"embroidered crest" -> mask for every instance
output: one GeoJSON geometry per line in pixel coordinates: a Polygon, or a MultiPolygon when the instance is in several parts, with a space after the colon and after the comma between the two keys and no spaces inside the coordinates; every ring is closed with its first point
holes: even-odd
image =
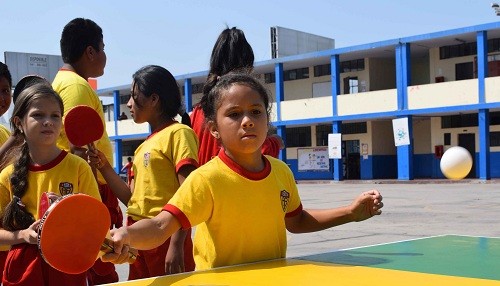
{"type": "Polygon", "coordinates": [[[68,195],[73,193],[73,184],[69,182],[61,182],[59,185],[59,190],[60,194],[64,196],[64,195],[68,195]]]}
{"type": "Polygon", "coordinates": [[[145,154],[144,152],[144,156],[143,161],[144,167],[147,167],[149,165],[150,159],[150,152],[146,152],[145,154]]]}
{"type": "Polygon", "coordinates": [[[288,203],[290,199],[290,195],[287,191],[283,190],[280,192],[281,204],[282,208],[284,212],[286,212],[288,203]]]}

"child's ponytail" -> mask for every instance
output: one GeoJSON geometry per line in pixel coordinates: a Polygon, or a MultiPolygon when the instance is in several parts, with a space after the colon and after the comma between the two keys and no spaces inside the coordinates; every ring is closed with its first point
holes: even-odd
{"type": "Polygon", "coordinates": [[[9,231],[14,231],[28,228],[35,220],[33,215],[28,212],[21,200],[28,188],[28,181],[27,181],[29,162],[29,151],[28,144],[25,142],[22,147],[19,159],[14,165],[14,171],[10,178],[10,182],[13,192],[13,198],[6,208],[2,218],[2,227],[9,231]]]}

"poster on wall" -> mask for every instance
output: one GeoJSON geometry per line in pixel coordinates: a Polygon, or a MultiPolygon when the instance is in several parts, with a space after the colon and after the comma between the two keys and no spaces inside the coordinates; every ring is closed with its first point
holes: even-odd
{"type": "Polygon", "coordinates": [[[399,118],[397,119],[393,119],[392,121],[393,125],[393,129],[395,146],[399,146],[410,145],[409,131],[408,122],[408,118],[399,118]]]}
{"type": "Polygon", "coordinates": [[[342,157],[341,135],[340,133],[337,133],[333,134],[328,134],[328,154],[330,159],[341,159],[342,157]]]}
{"type": "Polygon", "coordinates": [[[330,166],[329,165],[328,151],[328,147],[314,147],[310,148],[297,148],[298,167],[298,171],[329,171],[330,166]]]}

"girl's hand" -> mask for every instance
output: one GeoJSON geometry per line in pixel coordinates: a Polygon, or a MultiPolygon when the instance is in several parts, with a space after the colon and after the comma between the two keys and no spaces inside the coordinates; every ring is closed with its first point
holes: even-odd
{"type": "Polygon", "coordinates": [[[351,215],[352,221],[362,221],[370,218],[375,215],[380,215],[382,212],[381,208],[383,207],[382,197],[380,193],[376,190],[372,190],[365,192],[358,196],[353,202],[350,207],[351,209],[351,215]]]}
{"type": "Polygon", "coordinates": [[[87,162],[88,162],[90,166],[95,168],[100,169],[106,166],[110,166],[110,165],[105,155],[99,150],[94,147],[93,148],[89,148],[86,152],[87,156],[87,162]]]}
{"type": "Polygon", "coordinates": [[[167,252],[167,254],[165,258],[165,271],[167,275],[171,274],[182,273],[185,271],[184,262],[184,250],[183,245],[175,247],[173,247],[172,243],[171,243],[167,252]]]}
{"type": "Polygon", "coordinates": [[[37,244],[38,232],[37,233],[40,224],[40,220],[37,220],[26,229],[22,230],[19,231],[19,234],[26,243],[33,244],[37,244]]]}
{"type": "Polygon", "coordinates": [[[113,229],[110,231],[113,244],[112,246],[114,250],[114,252],[107,253],[102,256],[101,260],[105,262],[111,262],[115,264],[132,263],[129,259],[129,252],[130,248],[129,247],[130,241],[126,226],[117,229],[113,229]]]}

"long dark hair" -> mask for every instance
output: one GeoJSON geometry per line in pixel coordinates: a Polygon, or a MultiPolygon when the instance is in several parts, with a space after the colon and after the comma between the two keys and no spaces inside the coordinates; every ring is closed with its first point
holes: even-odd
{"type": "MultiPolygon", "coordinates": [[[[149,97],[153,94],[157,94],[159,96],[161,107],[161,114],[165,116],[166,119],[171,119],[175,117],[179,114],[182,118],[182,123],[190,127],[191,127],[190,116],[186,113],[181,100],[181,96],[179,87],[173,75],[166,69],[160,66],[154,65],[148,65],[140,69],[133,74],[133,84],[132,91],[136,88],[147,97],[149,97]]],[[[134,101],[139,105],[135,97],[133,97],[134,101]]]]}
{"type": "Polygon", "coordinates": [[[251,72],[254,64],[254,54],[251,46],[246,39],[243,31],[235,27],[231,28],[226,27],[220,34],[213,48],[210,60],[210,67],[209,74],[203,89],[203,96],[200,102],[201,105],[207,99],[207,95],[213,87],[215,80],[219,77],[233,71],[246,72],[251,72]]]}
{"type": "Polygon", "coordinates": [[[10,121],[13,132],[12,136],[17,137],[15,141],[17,144],[2,161],[2,165],[6,162],[11,162],[13,156],[18,156],[14,163],[14,169],[10,179],[10,183],[12,190],[13,198],[4,211],[2,219],[2,227],[8,231],[12,231],[26,229],[35,221],[33,215],[27,211],[21,199],[25,194],[28,188],[28,180],[27,180],[30,161],[29,148],[26,142],[24,132],[17,126],[16,121],[25,117],[34,101],[43,98],[53,98],[58,102],[62,115],[64,109],[62,100],[59,96],[52,88],[49,83],[41,82],[28,87],[21,92],[15,103],[12,117],[10,121]]]}

